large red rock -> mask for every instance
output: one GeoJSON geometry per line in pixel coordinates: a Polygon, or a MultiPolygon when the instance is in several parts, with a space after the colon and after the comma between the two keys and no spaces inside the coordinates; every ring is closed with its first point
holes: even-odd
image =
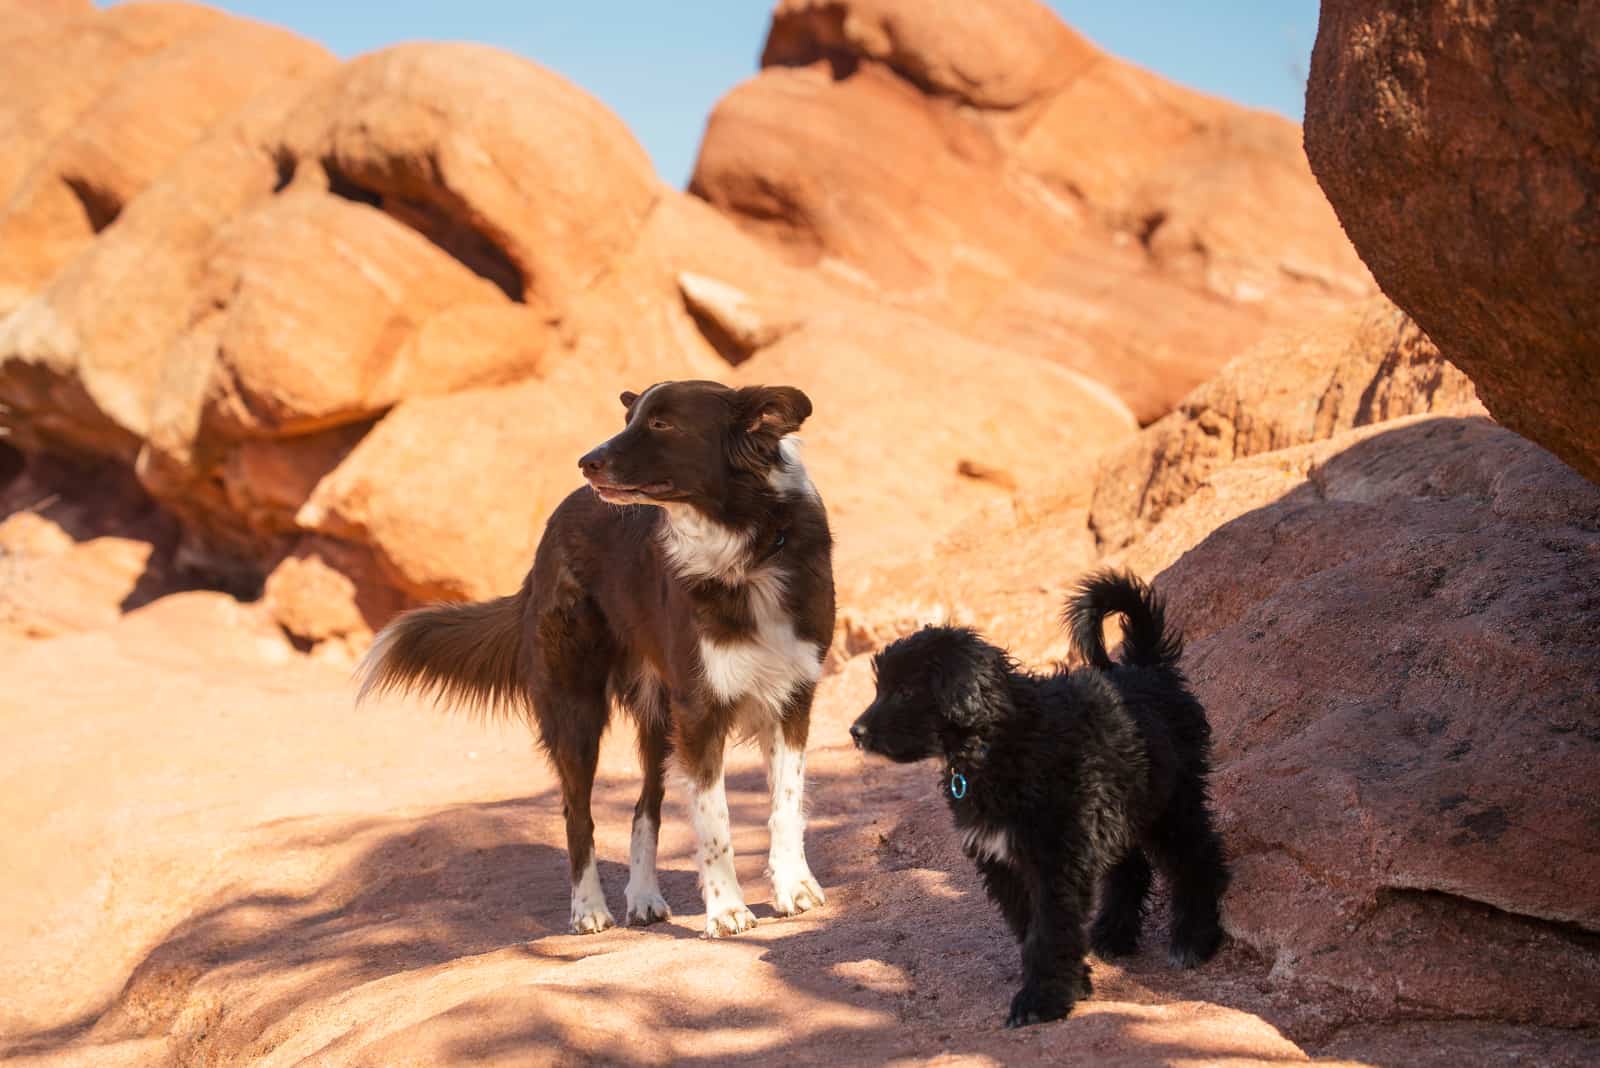
{"type": "Polygon", "coordinates": [[[846,572],[925,551],[973,511],[996,507],[1009,510],[1012,496],[1028,497],[1080,462],[1086,476],[1099,452],[1136,431],[1132,415],[1117,397],[1093,381],[1032,356],[1012,354],[977,342],[914,315],[865,308],[833,318],[819,317],[737,367],[736,383],[793,384],[808,392],[816,411],[801,432],[806,465],[827,505],[836,538],[836,564],[846,572]]]}
{"type": "Polygon", "coordinates": [[[1339,450],[1327,440],[1353,427],[1379,428],[1411,413],[1481,413],[1467,378],[1444,361],[1417,328],[1388,302],[1377,297],[1359,308],[1339,310],[1298,330],[1269,337],[1186,398],[1175,411],[1141,432],[1114,440],[1101,454],[1075,449],[1024,479],[1010,479],[1009,502],[993,501],[944,537],[869,558],[842,571],[841,641],[850,649],[869,648],[923,623],[953,620],[968,623],[1035,664],[1064,657],[1069,650],[1057,617],[1072,584],[1101,558],[1151,575],[1165,568],[1214,528],[1295,488],[1339,450]]]}
{"type": "MultiPolygon", "coordinates": [[[[88,2],[10,2],[0,9],[0,60],[6,72],[6,92],[0,100],[0,143],[7,147],[0,155],[0,207],[4,206],[21,182],[61,135],[103,95],[130,64],[159,52],[187,34],[216,26],[227,17],[212,9],[188,3],[136,1],[94,11],[88,2]]],[[[11,308],[24,294],[0,288],[0,315],[11,308]]]]}
{"type": "Polygon", "coordinates": [[[372,552],[364,548],[313,535],[303,537],[266,578],[262,594],[266,610],[281,628],[315,653],[348,663],[369,644],[373,634],[409,603],[378,572],[372,552]]]}
{"type": "Polygon", "coordinates": [[[641,385],[638,376],[586,367],[593,389],[535,379],[522,384],[408,401],[397,407],[319,484],[296,516],[296,525],[345,543],[370,547],[385,583],[417,600],[482,599],[515,591],[528,569],[546,518],[560,500],[581,484],[576,459],[622,426],[618,392],[641,385]]]}
{"type": "Polygon", "coordinates": [[[219,230],[232,219],[271,196],[279,175],[268,139],[307,88],[289,80],[264,91],[185,152],[121,212],[116,224],[101,234],[42,291],[0,322],[0,399],[16,413],[16,440],[30,448],[109,456],[131,463],[151,430],[155,408],[172,405],[162,384],[170,350],[187,336],[204,331],[221,316],[206,288],[210,250],[219,230]]]}
{"type": "Polygon", "coordinates": [[[590,95],[550,71],[502,50],[470,44],[413,44],[394,47],[355,59],[316,89],[284,131],[284,146],[293,185],[310,185],[376,205],[429,238],[514,298],[558,310],[603,275],[612,260],[632,247],[661,190],[647,156],[620,120],[590,95]]]}
{"type": "Polygon", "coordinates": [[[1470,380],[1445,360],[1418,327],[1386,300],[1375,298],[1362,306],[1332,313],[1305,326],[1266,339],[1185,398],[1177,409],[1108,455],[1099,474],[1089,521],[1102,550],[1110,552],[1127,546],[1184,501],[1216,470],[1235,460],[1326,439],[1342,431],[1418,413],[1480,411],[1470,380]]]}
{"type": "Polygon", "coordinates": [[[969,625],[1028,664],[1041,664],[1065,658],[1070,651],[1059,613],[1073,585],[1094,567],[1099,556],[1086,520],[1087,479],[1041,495],[1036,491],[1014,498],[1009,505],[977,512],[941,539],[919,550],[911,548],[840,570],[840,608],[835,654],[846,657],[873,650],[926,624],[969,625]]]}
{"type": "Polygon", "coordinates": [[[1216,729],[1218,807],[1237,873],[1225,909],[1228,930],[1275,960],[1275,978],[1350,993],[1374,1016],[1419,1014],[1516,1019],[1563,1027],[1590,1023],[1600,984],[1594,948],[1600,925],[1600,807],[1590,786],[1600,775],[1600,694],[1593,683],[1600,647],[1600,491],[1543,450],[1482,419],[1420,418],[1357,430],[1309,447],[1323,452],[1310,477],[1270,485],[1265,455],[1241,462],[1259,473],[1221,488],[1256,500],[1222,526],[1187,503],[1150,534],[1187,522],[1192,545],[1158,579],[1190,639],[1186,667],[1216,729]]]}
{"type": "Polygon", "coordinates": [[[159,51],[123,66],[113,81],[50,143],[0,209],[0,291],[28,292],[39,288],[117,218],[128,202],[212,126],[271,84],[318,69],[329,59],[325,49],[291,33],[251,21],[217,16],[214,22],[200,24],[159,51]]]}
{"type": "Polygon", "coordinates": [[[203,431],[238,437],[288,437],[373,417],[408,394],[448,392],[462,381],[449,373],[435,379],[425,363],[415,381],[397,359],[420,323],[451,306],[504,301],[498,290],[420,234],[373,207],[322,194],[287,191],[221,230],[210,248],[206,286],[214,304],[226,303],[227,315],[217,340],[217,360],[201,417],[203,431]]]}
{"type": "Polygon", "coordinates": [[[56,523],[32,512],[20,511],[0,520],[0,631],[31,638],[47,637],[111,625],[122,615],[123,607],[138,587],[154,552],[149,542],[106,535],[77,542],[56,523]]]}
{"type": "Polygon", "coordinates": [[[942,0],[932,3],[909,0],[782,0],[777,6],[761,58],[762,66],[805,66],[822,59],[847,64],[862,57],[884,64],[932,95],[949,97],[982,108],[1014,108],[1033,102],[1071,80],[1098,56],[1095,49],[1061,22],[1049,9],[1030,0],[998,0],[980,5],[942,0]]]}
{"type": "Polygon", "coordinates": [[[30,34],[55,25],[64,20],[77,18],[93,10],[91,0],[3,0],[0,4],[0,40],[10,37],[30,34]]]}
{"type": "Polygon", "coordinates": [[[1097,50],[1036,3],[917,5],[865,1],[779,4],[760,74],[721,100],[710,119],[690,188],[794,259],[879,300],[910,307],[989,342],[1049,357],[1111,385],[1144,423],[1152,420],[1273,324],[1294,322],[1310,310],[1369,292],[1370,283],[1308,172],[1293,123],[1177,88],[1097,50]]]}
{"type": "Polygon", "coordinates": [[[754,260],[772,258],[703,205],[685,216],[688,199],[663,189],[619,122],[581,91],[527,63],[491,49],[419,45],[381,53],[319,78],[278,81],[179,156],[50,286],[0,325],[0,390],[20,445],[134,461],[148,489],[182,519],[204,548],[271,564],[302,530],[294,519],[315,486],[397,401],[539,377],[565,359],[650,376],[715,377],[727,368],[695,322],[675,279],[680,268],[718,258],[713,248],[751,245],[723,265],[750,282],[754,260]],[[526,278],[507,285],[508,263],[526,278]]]}
{"type": "Polygon", "coordinates": [[[1594,481],[1600,481],[1600,300],[1600,244],[1595,238],[1600,202],[1600,5],[1588,0],[1498,0],[1428,4],[1324,0],[1307,93],[1305,140],[1315,171],[1348,233],[1385,292],[1416,319],[1449,358],[1470,375],[1495,419],[1546,446],[1594,481]]]}
{"type": "Polygon", "coordinates": [[[634,254],[586,294],[572,323],[580,341],[589,332],[616,333],[614,310],[619,305],[653,325],[649,329],[665,343],[689,353],[703,353],[718,370],[706,376],[714,378],[793,331],[808,320],[863,307],[853,294],[812,271],[787,263],[768,246],[739,228],[732,220],[698,198],[665,190],[646,226],[634,254]]]}

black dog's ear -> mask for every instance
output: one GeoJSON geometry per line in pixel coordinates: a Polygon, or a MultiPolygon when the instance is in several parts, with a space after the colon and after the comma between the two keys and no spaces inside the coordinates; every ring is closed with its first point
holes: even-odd
{"type": "Polygon", "coordinates": [[[972,632],[963,632],[955,648],[948,650],[938,668],[935,683],[938,694],[938,705],[949,725],[966,730],[978,729],[989,724],[996,716],[1005,682],[1007,664],[1003,652],[989,645],[972,632]]]}
{"type": "Polygon", "coordinates": [[[740,388],[736,394],[735,415],[744,433],[763,433],[778,437],[796,432],[812,412],[812,405],[808,397],[799,389],[786,386],[757,386],[740,388]]]}
{"type": "Polygon", "coordinates": [[[991,718],[984,696],[982,680],[978,672],[969,669],[947,674],[941,687],[938,706],[949,724],[958,728],[972,729],[984,724],[991,718]]]}

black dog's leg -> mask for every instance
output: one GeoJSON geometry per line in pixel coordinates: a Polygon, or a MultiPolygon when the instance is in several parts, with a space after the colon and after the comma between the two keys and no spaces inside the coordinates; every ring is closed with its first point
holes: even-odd
{"type": "Polygon", "coordinates": [[[1021,872],[1032,906],[1022,950],[1024,982],[1012,1001],[1006,1027],[1016,1027],[1063,1018],[1069,1014],[1080,996],[1088,996],[1090,989],[1084,926],[1091,895],[1089,874],[1069,859],[1086,855],[1083,850],[1051,851],[1041,856],[1024,856],[1021,872]]]}
{"type": "Polygon", "coordinates": [[[988,895],[1000,909],[1019,944],[1026,939],[1033,906],[1029,896],[1027,884],[1010,864],[980,856],[977,861],[988,895]]]}
{"type": "Polygon", "coordinates": [[[1228,884],[1229,876],[1220,838],[1213,825],[1204,790],[1196,783],[1180,787],[1155,827],[1148,843],[1170,884],[1173,909],[1168,953],[1175,966],[1191,968],[1213,957],[1223,938],[1219,913],[1220,900],[1228,884]]]}
{"type": "Polygon", "coordinates": [[[1102,959],[1131,955],[1137,952],[1152,876],[1150,864],[1140,848],[1135,847],[1102,878],[1100,910],[1091,931],[1091,946],[1102,959]]]}

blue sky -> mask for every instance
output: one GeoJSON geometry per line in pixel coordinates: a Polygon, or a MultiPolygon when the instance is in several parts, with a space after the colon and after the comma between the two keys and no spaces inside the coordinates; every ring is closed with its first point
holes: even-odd
{"type": "MultiPolygon", "coordinates": [[[[651,155],[664,179],[682,186],[690,174],[706,117],[719,97],[755,71],[773,1],[765,0],[453,0],[449,3],[396,0],[382,4],[326,0],[221,0],[217,6],[291,28],[348,57],[406,39],[447,39],[489,42],[536,60],[584,87],[621,115],[651,155]]],[[[1316,28],[1318,0],[1191,0],[1187,2],[1055,0],[1051,5],[1071,25],[1108,50],[1178,82],[1300,120],[1304,80],[1316,28]]]]}

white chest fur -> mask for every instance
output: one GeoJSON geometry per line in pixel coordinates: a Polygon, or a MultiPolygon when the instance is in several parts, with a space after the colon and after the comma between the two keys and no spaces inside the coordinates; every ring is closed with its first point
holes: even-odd
{"type": "MultiPolygon", "coordinates": [[[[660,543],[669,565],[685,580],[710,580],[745,589],[752,626],[735,640],[700,639],[699,648],[703,677],[712,694],[725,703],[749,706],[768,714],[778,714],[799,687],[817,682],[821,671],[822,646],[798,636],[783,602],[785,576],[773,563],[757,564],[750,532],[722,526],[689,506],[668,503],[660,543]]],[[[768,483],[780,497],[817,496],[800,458],[797,439],[786,437],[779,443],[780,460],[768,475],[768,483]]]]}
{"type": "Polygon", "coordinates": [[[967,828],[963,835],[963,845],[966,855],[978,859],[985,859],[1007,865],[1012,863],[1012,854],[1009,835],[1006,831],[980,826],[967,828]]]}
{"type": "Polygon", "coordinates": [[[700,640],[700,652],[705,680],[712,693],[729,704],[751,701],[769,713],[779,713],[793,693],[803,685],[815,683],[820,675],[822,650],[817,643],[800,638],[783,603],[783,576],[770,565],[749,574],[746,584],[753,627],[748,633],[733,641],[700,640]]]}

